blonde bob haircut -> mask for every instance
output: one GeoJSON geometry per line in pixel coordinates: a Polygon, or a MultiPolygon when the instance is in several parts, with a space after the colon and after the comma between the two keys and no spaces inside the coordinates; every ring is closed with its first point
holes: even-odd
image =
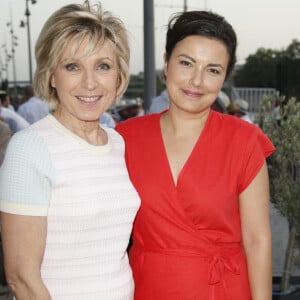
{"type": "Polygon", "coordinates": [[[36,67],[36,71],[34,77],[34,89],[37,96],[49,103],[54,110],[60,102],[55,88],[51,87],[51,76],[58,65],[69,42],[72,40],[73,46],[70,56],[74,55],[81,44],[87,37],[89,41],[83,56],[87,56],[99,47],[103,45],[105,41],[110,40],[114,46],[116,52],[118,67],[118,83],[117,96],[120,97],[125,91],[128,85],[129,79],[129,65],[130,55],[127,31],[123,23],[120,19],[115,17],[108,11],[102,11],[100,2],[92,7],[86,0],[84,5],[76,4],[66,5],[55,12],[51,15],[42,28],[35,47],[36,67]]]}

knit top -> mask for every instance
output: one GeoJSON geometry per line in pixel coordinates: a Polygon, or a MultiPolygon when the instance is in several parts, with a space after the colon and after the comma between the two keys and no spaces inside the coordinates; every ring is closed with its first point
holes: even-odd
{"type": "Polygon", "coordinates": [[[91,145],[71,132],[55,119],[51,114],[46,117],[14,135],[9,143],[4,161],[0,173],[0,210],[7,213],[34,216],[47,216],[47,234],[45,252],[41,268],[42,278],[51,295],[53,300],[117,299],[132,300],[134,285],[126,251],[135,215],[140,204],[138,194],[131,184],[124,159],[124,142],[121,136],[112,128],[104,128],[108,136],[108,144],[101,146],[91,145]]]}

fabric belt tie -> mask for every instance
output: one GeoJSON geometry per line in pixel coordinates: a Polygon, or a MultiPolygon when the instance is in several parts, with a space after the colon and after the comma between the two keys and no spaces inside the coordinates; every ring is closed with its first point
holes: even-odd
{"type": "Polygon", "coordinates": [[[209,255],[202,255],[198,252],[190,251],[191,250],[173,249],[147,249],[139,245],[134,245],[134,247],[143,251],[171,255],[176,255],[193,256],[203,258],[208,258],[209,262],[208,277],[208,284],[212,285],[221,282],[225,271],[228,271],[236,275],[240,275],[240,267],[238,262],[237,264],[237,255],[239,255],[239,251],[234,254],[231,254],[224,256],[218,253],[209,255]]]}
{"type": "Polygon", "coordinates": [[[209,266],[209,274],[208,282],[210,285],[218,283],[221,281],[225,270],[227,270],[236,275],[240,275],[240,269],[238,264],[231,257],[227,257],[225,258],[221,256],[214,256],[210,259],[209,266]]]}
{"type": "Polygon", "coordinates": [[[224,247],[225,253],[221,254],[219,249],[214,249],[215,254],[202,255],[197,251],[193,251],[182,249],[147,249],[138,245],[134,245],[136,249],[140,249],[143,252],[150,252],[168,255],[175,255],[192,256],[197,257],[208,260],[208,283],[211,287],[210,298],[208,299],[215,300],[216,298],[216,284],[220,283],[223,287],[225,295],[223,300],[230,300],[231,298],[230,291],[227,285],[225,278],[225,273],[229,272],[235,275],[240,275],[240,266],[238,262],[240,260],[236,257],[240,255],[240,247],[233,253],[226,253],[226,247],[224,247]]]}

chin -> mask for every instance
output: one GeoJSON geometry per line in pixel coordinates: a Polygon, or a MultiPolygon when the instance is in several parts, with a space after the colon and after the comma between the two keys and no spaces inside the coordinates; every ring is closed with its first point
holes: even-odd
{"type": "Polygon", "coordinates": [[[87,122],[98,122],[100,119],[100,115],[82,115],[78,118],[81,120],[87,122]]]}

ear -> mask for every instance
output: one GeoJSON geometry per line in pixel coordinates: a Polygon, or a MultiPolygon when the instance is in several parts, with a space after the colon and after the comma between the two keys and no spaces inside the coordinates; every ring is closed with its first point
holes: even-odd
{"type": "Polygon", "coordinates": [[[167,71],[168,65],[166,53],[164,53],[164,72],[163,72],[165,79],[167,76],[167,71]]]}
{"type": "Polygon", "coordinates": [[[117,98],[121,96],[120,93],[121,89],[122,90],[124,86],[124,81],[122,81],[121,74],[119,74],[117,78],[116,89],[116,94],[117,98]]]}
{"type": "Polygon", "coordinates": [[[54,75],[52,73],[50,81],[51,87],[56,88],[56,84],[54,75]]]}

